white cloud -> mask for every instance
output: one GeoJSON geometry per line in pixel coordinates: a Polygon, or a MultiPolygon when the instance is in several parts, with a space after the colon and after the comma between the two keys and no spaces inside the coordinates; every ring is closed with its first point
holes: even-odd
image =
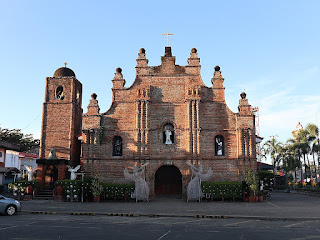
{"type": "MultiPolygon", "coordinates": [[[[244,86],[250,86],[246,88],[247,96],[251,105],[255,107],[258,106],[260,111],[260,135],[267,140],[269,136],[278,135],[280,140],[284,142],[288,139],[292,137],[291,132],[295,130],[296,124],[300,121],[304,127],[307,123],[314,123],[319,125],[320,115],[320,94],[317,94],[318,82],[316,81],[319,70],[319,66],[313,66],[301,71],[290,72],[285,79],[275,72],[272,72],[267,76],[258,77],[258,81],[248,81],[240,84],[240,82],[232,87],[234,89],[239,89],[244,86]]],[[[231,95],[226,94],[227,102],[232,102],[231,106],[235,109],[235,100],[230,101],[231,95]]]]}

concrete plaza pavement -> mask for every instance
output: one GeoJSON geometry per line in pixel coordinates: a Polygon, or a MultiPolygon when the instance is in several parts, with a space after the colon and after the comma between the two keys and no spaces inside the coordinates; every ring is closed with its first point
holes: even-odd
{"type": "Polygon", "coordinates": [[[142,216],[153,216],[192,217],[199,215],[199,217],[208,216],[212,216],[232,218],[270,219],[289,220],[303,220],[307,219],[320,220],[320,198],[312,196],[300,195],[292,193],[277,192],[273,192],[269,201],[255,203],[243,202],[218,202],[220,201],[187,202],[181,199],[164,199],[166,198],[155,199],[149,202],[102,202],[98,203],[88,202],[80,203],[82,202],[56,202],[44,200],[21,201],[22,205],[22,214],[34,213],[55,214],[93,214],[97,215],[102,214],[132,214],[142,216]]]}

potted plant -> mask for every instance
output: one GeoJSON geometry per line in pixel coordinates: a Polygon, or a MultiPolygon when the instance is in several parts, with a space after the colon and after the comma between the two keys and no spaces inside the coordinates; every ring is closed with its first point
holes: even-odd
{"type": "Polygon", "coordinates": [[[62,183],[59,181],[58,181],[54,184],[56,185],[55,190],[56,196],[62,196],[63,192],[63,190],[62,183]]]}
{"type": "Polygon", "coordinates": [[[33,187],[32,182],[28,182],[30,183],[27,185],[26,191],[27,195],[32,195],[33,193],[33,187]]]}
{"type": "Polygon", "coordinates": [[[91,182],[91,190],[94,197],[94,202],[99,202],[100,200],[100,195],[101,195],[103,191],[103,187],[101,183],[99,182],[100,178],[100,176],[98,175],[94,175],[91,182]]]}
{"type": "Polygon", "coordinates": [[[264,198],[263,193],[263,191],[259,190],[258,193],[258,200],[259,202],[263,202],[264,198]]]}
{"type": "Polygon", "coordinates": [[[247,184],[249,188],[250,193],[249,200],[251,202],[257,202],[258,198],[257,199],[258,187],[258,180],[259,180],[257,175],[256,172],[252,171],[249,169],[248,169],[245,175],[245,181],[247,184]]]}

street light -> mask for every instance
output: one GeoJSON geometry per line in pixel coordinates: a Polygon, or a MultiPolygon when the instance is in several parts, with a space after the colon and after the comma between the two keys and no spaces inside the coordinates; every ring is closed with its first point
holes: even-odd
{"type": "MultiPolygon", "coordinates": [[[[319,149],[320,151],[319,147],[320,149],[319,144],[319,135],[317,141],[318,139],[318,173],[319,171],[319,149]]],[[[315,165],[315,167],[316,167],[316,166],[315,165]]],[[[317,174],[317,173],[316,172],[316,174],[317,174]]]]}
{"type": "Polygon", "coordinates": [[[84,200],[84,187],[83,189],[84,178],[85,172],[83,171],[79,172],[81,173],[76,173],[76,175],[81,175],[81,184],[82,182],[81,187],[81,202],[85,201],[84,200]]]}

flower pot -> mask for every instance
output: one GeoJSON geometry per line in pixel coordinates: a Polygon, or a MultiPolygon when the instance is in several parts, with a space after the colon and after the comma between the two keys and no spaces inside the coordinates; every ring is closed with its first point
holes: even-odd
{"type": "Polygon", "coordinates": [[[263,202],[264,201],[264,197],[262,196],[258,196],[258,198],[259,202],[263,202]]]}
{"type": "Polygon", "coordinates": [[[255,196],[249,196],[249,202],[253,202],[251,203],[256,202],[257,202],[257,197],[255,196]]]}
{"type": "Polygon", "coordinates": [[[94,202],[97,202],[95,203],[100,202],[100,196],[94,196],[94,202]]]}
{"type": "Polygon", "coordinates": [[[56,188],[56,195],[58,196],[62,196],[63,189],[61,185],[58,185],[56,188]]]}
{"type": "Polygon", "coordinates": [[[29,184],[26,190],[27,194],[28,195],[32,195],[33,193],[33,187],[31,183],[30,186],[29,184]]]}

